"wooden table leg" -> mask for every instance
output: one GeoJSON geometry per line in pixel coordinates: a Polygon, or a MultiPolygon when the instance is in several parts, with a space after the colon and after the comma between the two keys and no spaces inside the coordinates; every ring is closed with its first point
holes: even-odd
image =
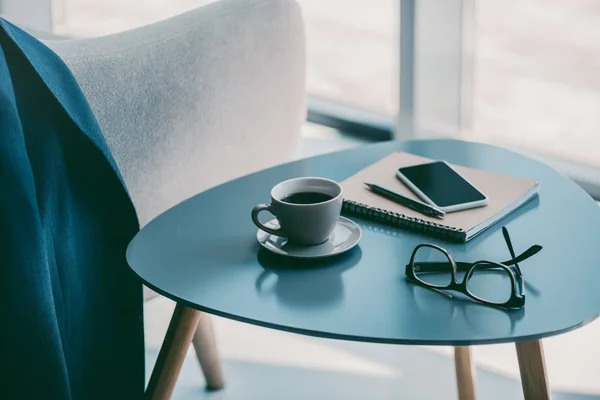
{"type": "Polygon", "coordinates": [[[192,341],[196,352],[197,357],[205,377],[207,388],[211,390],[217,390],[224,387],[224,381],[219,359],[214,332],[212,326],[211,319],[208,314],[202,313],[201,317],[192,341]]]}
{"type": "Polygon", "coordinates": [[[476,400],[475,383],[474,377],[475,373],[474,366],[471,360],[471,348],[467,346],[454,347],[455,353],[455,366],[459,400],[476,400]]]}
{"type": "Polygon", "coordinates": [[[533,399],[538,400],[547,400],[551,398],[546,372],[545,362],[542,343],[540,340],[525,342],[515,343],[519,365],[520,372],[524,396],[525,400],[533,399]]]}
{"type": "Polygon", "coordinates": [[[180,303],[177,303],[155,365],[152,372],[145,394],[146,399],[170,399],[189,347],[201,316],[201,312],[187,307],[180,303]]]}

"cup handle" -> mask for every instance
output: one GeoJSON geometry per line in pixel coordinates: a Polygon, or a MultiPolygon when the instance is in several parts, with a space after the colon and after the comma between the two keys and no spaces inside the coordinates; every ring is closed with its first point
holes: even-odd
{"type": "Polygon", "coordinates": [[[260,204],[255,206],[252,210],[251,215],[253,223],[259,228],[264,231],[271,234],[282,237],[285,237],[282,232],[282,228],[274,229],[267,227],[258,220],[258,215],[260,212],[265,210],[270,212],[271,214],[275,215],[272,210],[271,204],[260,204]]]}

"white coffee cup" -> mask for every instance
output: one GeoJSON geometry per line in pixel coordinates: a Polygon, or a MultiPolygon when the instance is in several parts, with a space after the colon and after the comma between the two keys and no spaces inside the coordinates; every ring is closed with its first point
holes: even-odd
{"type": "Polygon", "coordinates": [[[292,242],[302,245],[316,245],[325,242],[333,231],[340,216],[343,199],[342,195],[343,189],[338,183],[330,179],[315,177],[302,177],[283,181],[271,189],[271,204],[260,204],[254,207],[251,214],[254,224],[263,231],[277,236],[286,238],[292,242]],[[274,229],[267,227],[258,220],[258,215],[262,210],[267,210],[275,216],[279,222],[280,228],[274,229]]]}

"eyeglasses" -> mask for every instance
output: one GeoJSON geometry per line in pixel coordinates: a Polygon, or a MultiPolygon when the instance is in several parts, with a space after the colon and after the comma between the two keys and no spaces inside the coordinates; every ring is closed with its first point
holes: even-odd
{"type": "Polygon", "coordinates": [[[512,259],[500,263],[484,260],[472,263],[466,262],[455,262],[446,250],[436,245],[430,244],[420,244],[414,249],[409,263],[406,267],[405,274],[410,281],[450,297],[453,297],[444,291],[457,291],[481,303],[492,306],[506,308],[520,308],[525,304],[524,282],[522,273],[518,264],[536,254],[541,250],[542,246],[534,245],[516,257],[507,229],[502,227],[503,235],[512,259]],[[459,273],[463,276],[462,281],[457,280],[459,273]]]}

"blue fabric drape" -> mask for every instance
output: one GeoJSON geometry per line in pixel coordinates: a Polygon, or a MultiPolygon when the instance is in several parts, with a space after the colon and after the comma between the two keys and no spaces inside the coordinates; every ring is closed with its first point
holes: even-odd
{"type": "Polygon", "coordinates": [[[144,353],[141,284],[127,267],[125,257],[126,246],[138,229],[137,218],[121,177],[100,129],[75,79],[60,58],[36,39],[0,18],[0,399],[134,399],[142,397],[144,385],[144,353]]]}

